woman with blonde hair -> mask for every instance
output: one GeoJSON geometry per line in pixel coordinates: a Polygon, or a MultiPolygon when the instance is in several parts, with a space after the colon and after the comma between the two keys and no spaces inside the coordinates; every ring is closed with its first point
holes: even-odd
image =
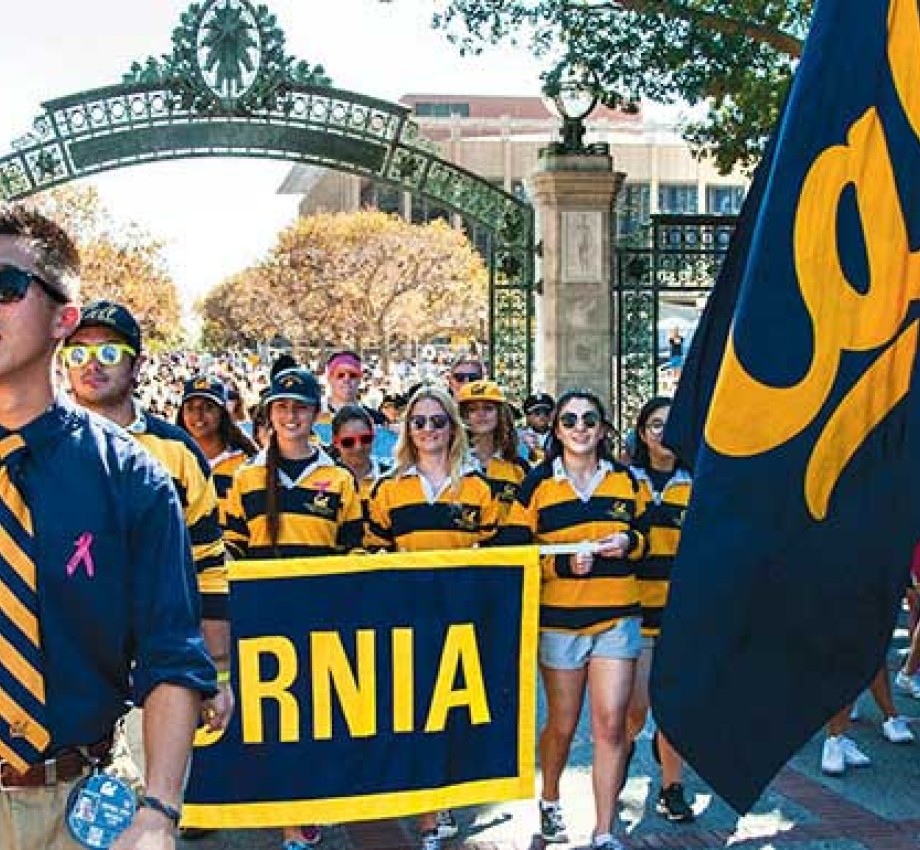
{"type": "MultiPolygon", "coordinates": [[[[374,486],[369,503],[369,517],[365,542],[367,548],[400,551],[420,551],[475,547],[492,537],[496,526],[498,510],[487,481],[467,463],[468,443],[456,404],[445,391],[434,387],[421,387],[412,396],[402,423],[395,453],[397,467],[374,486]]],[[[441,841],[457,834],[458,826],[450,810],[420,815],[421,850],[440,850],[441,841]]]]}

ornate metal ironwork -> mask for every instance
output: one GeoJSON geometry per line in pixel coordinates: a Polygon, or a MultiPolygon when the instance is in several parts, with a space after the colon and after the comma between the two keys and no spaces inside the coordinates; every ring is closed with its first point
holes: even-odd
{"type": "Polygon", "coordinates": [[[82,177],[147,162],[210,156],[264,158],[317,165],[374,178],[430,200],[484,225],[492,234],[490,317],[490,357],[496,376],[512,392],[526,392],[530,384],[531,361],[534,219],[532,207],[516,196],[439,157],[433,144],[422,138],[406,107],[330,87],[324,68],[296,60],[286,53],[285,38],[269,8],[242,0],[209,0],[189,6],[172,35],[173,53],[134,63],[120,84],[46,101],[31,130],[13,143],[11,152],[0,158],[0,200],[19,199],[82,177]]]}
{"type": "Polygon", "coordinates": [[[736,216],[716,215],[652,215],[650,225],[627,243],[617,246],[614,259],[615,276],[612,294],[616,346],[613,397],[616,401],[616,421],[621,433],[633,423],[642,404],[660,391],[659,323],[662,295],[705,299],[715,282],[737,221],[736,216]]]}

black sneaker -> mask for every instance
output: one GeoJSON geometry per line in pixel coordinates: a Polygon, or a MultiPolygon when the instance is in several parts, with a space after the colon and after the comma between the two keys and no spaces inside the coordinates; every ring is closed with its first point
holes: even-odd
{"type": "Polygon", "coordinates": [[[546,843],[564,843],[569,841],[561,806],[557,803],[547,806],[541,800],[539,804],[541,836],[546,843]]]}
{"type": "Polygon", "coordinates": [[[688,823],[694,821],[695,817],[692,809],[685,799],[683,786],[679,783],[673,783],[667,787],[659,790],[656,811],[672,822],[688,823]]]}

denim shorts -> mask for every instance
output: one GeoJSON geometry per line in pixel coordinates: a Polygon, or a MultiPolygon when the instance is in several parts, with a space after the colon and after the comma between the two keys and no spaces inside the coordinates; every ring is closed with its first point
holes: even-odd
{"type": "Polygon", "coordinates": [[[629,617],[621,620],[614,626],[600,633],[589,635],[583,635],[553,631],[541,631],[539,639],[539,662],[550,669],[571,670],[581,669],[593,658],[606,658],[620,660],[635,660],[640,654],[643,643],[641,632],[641,617],[629,617]]]}

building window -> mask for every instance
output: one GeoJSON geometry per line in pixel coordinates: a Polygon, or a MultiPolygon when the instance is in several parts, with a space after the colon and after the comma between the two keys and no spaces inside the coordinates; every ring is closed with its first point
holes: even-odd
{"type": "Polygon", "coordinates": [[[698,194],[696,185],[660,184],[658,192],[658,212],[669,214],[693,214],[698,212],[698,194]]]}
{"type": "Polygon", "coordinates": [[[413,108],[416,116],[421,117],[441,118],[458,117],[470,118],[470,107],[469,103],[457,102],[451,103],[417,102],[413,108]]]}
{"type": "Polygon", "coordinates": [[[736,215],[740,212],[746,190],[744,186],[707,186],[706,192],[707,212],[713,214],[736,215]]]}
{"type": "Polygon", "coordinates": [[[617,199],[616,209],[617,235],[623,237],[634,233],[650,222],[650,185],[646,183],[627,183],[623,187],[617,199]]]}
{"type": "Polygon", "coordinates": [[[436,219],[441,219],[450,224],[451,214],[449,209],[417,195],[413,195],[412,200],[412,209],[411,222],[417,224],[422,224],[430,222],[436,219]]]}
{"type": "Polygon", "coordinates": [[[402,214],[402,193],[400,189],[386,184],[378,184],[371,181],[362,181],[360,192],[360,208],[365,209],[375,209],[382,212],[402,214]]]}

